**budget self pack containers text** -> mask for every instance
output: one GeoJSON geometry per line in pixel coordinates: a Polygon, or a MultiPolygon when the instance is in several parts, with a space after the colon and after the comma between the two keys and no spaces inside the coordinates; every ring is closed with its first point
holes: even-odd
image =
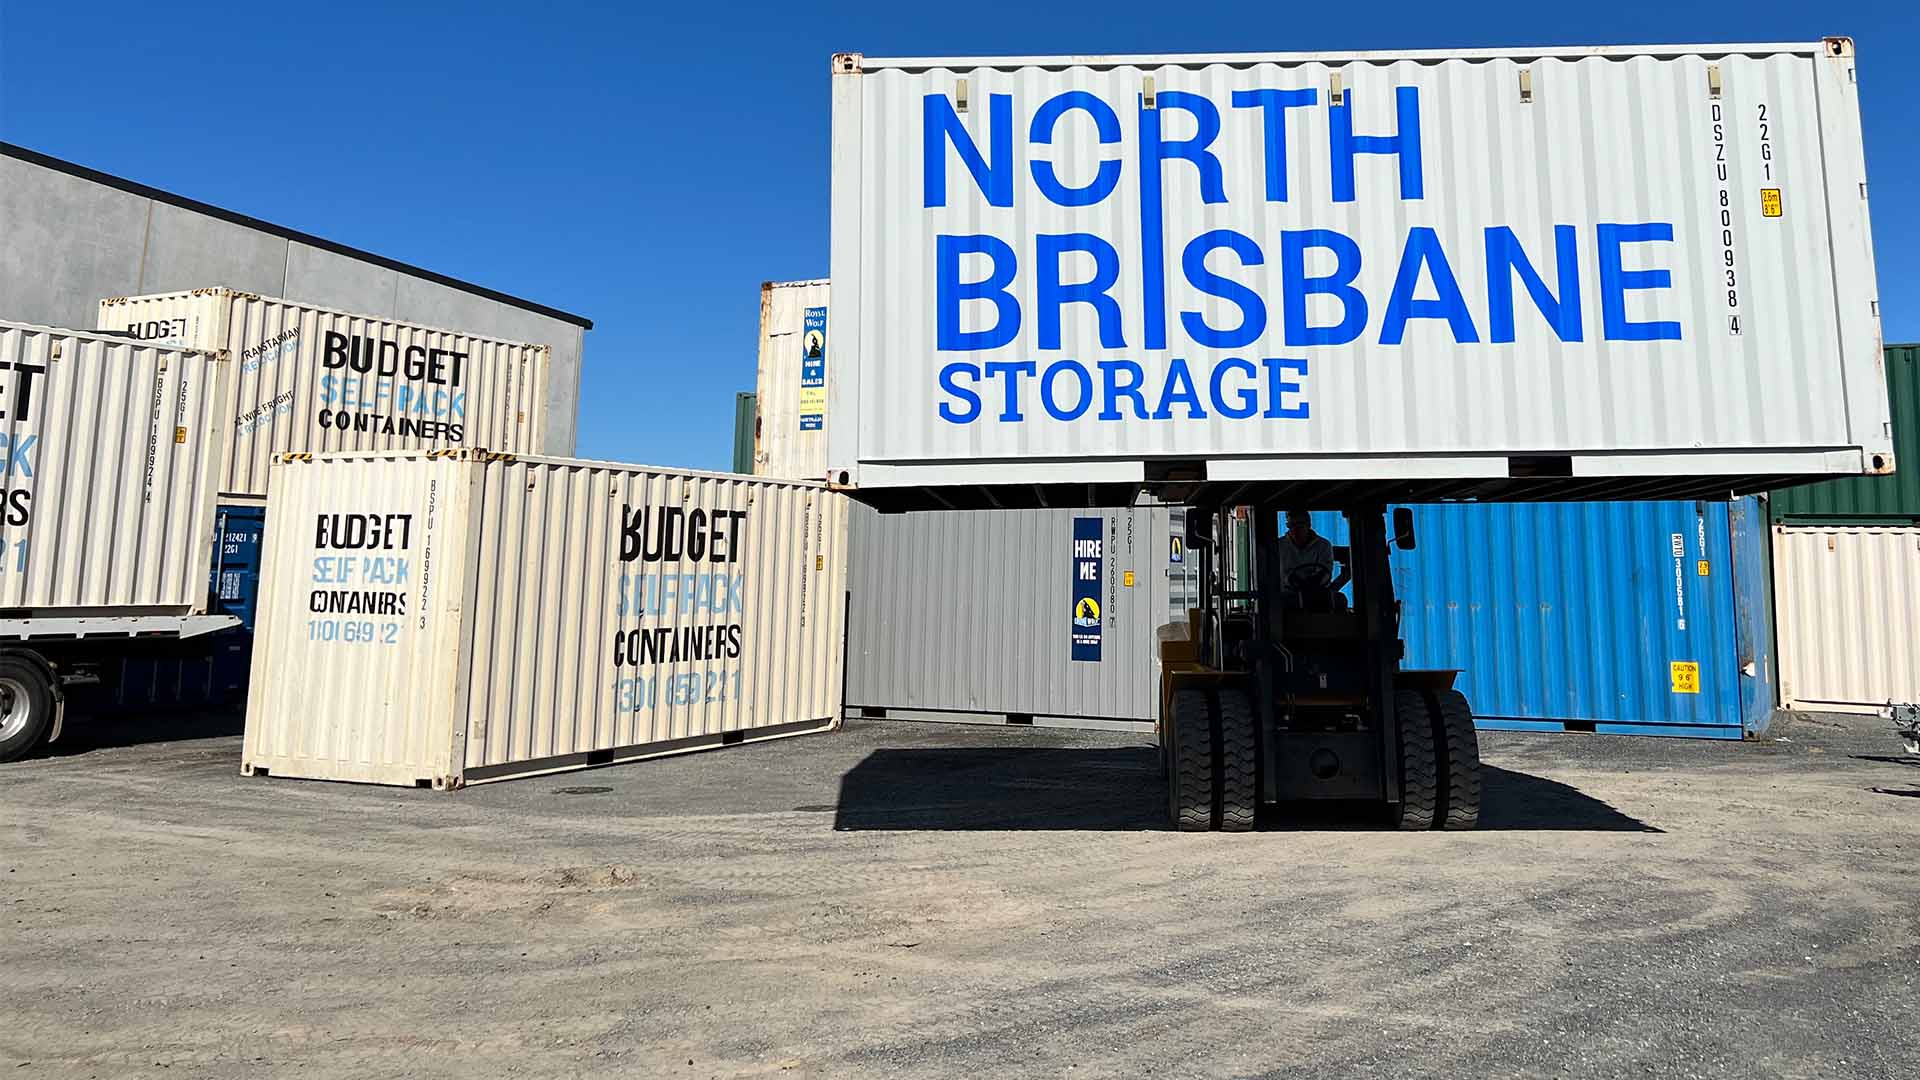
{"type": "Polygon", "coordinates": [[[221,288],[101,301],[99,314],[101,329],[159,343],[228,350],[233,358],[231,412],[220,492],[225,496],[257,497],[266,495],[269,465],[276,453],[473,448],[524,453],[540,447],[549,346],[496,340],[454,330],[428,328],[371,315],[349,313],[221,288]]]}
{"type": "Polygon", "coordinates": [[[275,466],[273,515],[268,525],[242,771],[322,779],[443,787],[826,729],[838,721],[842,690],[846,501],[819,485],[588,462],[453,452],[319,456],[275,466]]]}
{"type": "Polygon", "coordinates": [[[224,423],[227,359],[223,354],[164,347],[85,332],[0,322],[0,521],[0,608],[13,618],[78,615],[195,615],[206,612],[214,536],[215,493],[224,423]]]}

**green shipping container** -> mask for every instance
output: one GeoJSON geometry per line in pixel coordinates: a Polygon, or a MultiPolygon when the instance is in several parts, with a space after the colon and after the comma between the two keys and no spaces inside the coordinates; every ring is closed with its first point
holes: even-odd
{"type": "Polygon", "coordinates": [[[1920,370],[1920,345],[1888,345],[1885,354],[1896,472],[1888,476],[1848,478],[1783,489],[1770,493],[1769,502],[1772,521],[1777,523],[1841,518],[1858,523],[1920,523],[1920,370]]]}
{"type": "Polygon", "coordinates": [[[753,392],[736,392],[732,472],[753,475],[757,430],[757,394],[753,392]]]}

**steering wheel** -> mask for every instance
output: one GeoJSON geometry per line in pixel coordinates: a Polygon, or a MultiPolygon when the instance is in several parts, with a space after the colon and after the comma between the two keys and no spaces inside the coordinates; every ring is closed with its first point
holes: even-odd
{"type": "Polygon", "coordinates": [[[1315,591],[1327,591],[1331,588],[1332,574],[1331,568],[1323,563],[1307,563],[1296,567],[1288,574],[1287,583],[1289,588],[1296,593],[1315,591]]]}

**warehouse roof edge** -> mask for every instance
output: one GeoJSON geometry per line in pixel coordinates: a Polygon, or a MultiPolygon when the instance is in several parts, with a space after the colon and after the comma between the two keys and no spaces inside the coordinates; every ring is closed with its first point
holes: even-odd
{"type": "Polygon", "coordinates": [[[80,165],[11,143],[0,141],[0,154],[149,199],[402,273],[591,330],[594,323],[585,317],[373,253],[80,165]]]}

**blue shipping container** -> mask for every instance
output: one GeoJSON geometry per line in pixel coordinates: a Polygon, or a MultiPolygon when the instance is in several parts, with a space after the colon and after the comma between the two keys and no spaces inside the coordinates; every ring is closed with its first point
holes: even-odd
{"type": "Polygon", "coordinates": [[[240,616],[242,630],[250,637],[253,631],[258,598],[265,513],[265,506],[246,504],[221,505],[218,512],[219,532],[211,583],[214,601],[220,612],[240,616]]]}
{"type": "MultiPolygon", "coordinates": [[[[1482,728],[1739,738],[1766,730],[1774,704],[1763,510],[1753,498],[1728,502],[1653,502],[1431,505],[1414,507],[1417,548],[1392,554],[1409,667],[1460,669],[1460,683],[1482,728]]],[[[1344,520],[1334,514],[1315,514],[1315,527],[1337,544],[1345,541],[1344,520]]]]}
{"type": "Polygon", "coordinates": [[[86,695],[80,700],[101,712],[118,713],[167,708],[203,708],[242,701],[249,671],[258,593],[265,507],[248,504],[222,504],[216,513],[217,531],[213,565],[209,569],[210,611],[239,616],[242,625],[237,629],[186,641],[168,652],[122,659],[97,701],[86,695]]]}

